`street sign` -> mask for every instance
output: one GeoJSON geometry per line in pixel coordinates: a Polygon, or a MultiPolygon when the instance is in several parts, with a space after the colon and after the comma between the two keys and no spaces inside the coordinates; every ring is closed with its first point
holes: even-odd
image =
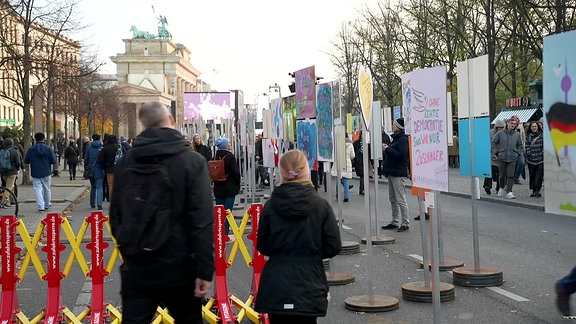
{"type": "Polygon", "coordinates": [[[0,123],[2,123],[15,124],[15,120],[13,119],[0,119],[0,123]]]}

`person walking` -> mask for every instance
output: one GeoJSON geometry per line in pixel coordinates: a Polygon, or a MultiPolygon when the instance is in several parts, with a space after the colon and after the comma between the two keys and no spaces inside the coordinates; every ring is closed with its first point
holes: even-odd
{"type": "Polygon", "coordinates": [[[532,191],[530,196],[538,198],[542,196],[540,192],[542,186],[544,171],[544,156],[543,131],[539,124],[535,121],[530,123],[525,145],[526,145],[526,162],[528,166],[529,174],[529,187],[532,191]]]}
{"type": "Polygon", "coordinates": [[[77,166],[79,162],[80,156],[80,151],[78,147],[76,146],[76,142],[72,140],[71,140],[69,144],[64,153],[64,157],[68,164],[68,165],[70,180],[76,180],[76,172],[77,166]]]}
{"type": "Polygon", "coordinates": [[[499,181],[498,185],[500,188],[497,194],[500,198],[506,195],[507,199],[512,199],[516,198],[512,190],[514,183],[514,176],[516,169],[516,164],[521,153],[522,155],[522,143],[519,132],[516,131],[517,122],[515,118],[510,118],[506,123],[507,127],[501,131],[497,132],[491,142],[491,153],[498,161],[498,165],[499,181]]]}
{"type": "MultiPolygon", "coordinates": [[[[9,190],[16,194],[14,190],[16,180],[19,170],[26,171],[23,167],[22,157],[18,149],[15,148],[14,140],[10,138],[5,138],[2,144],[3,150],[7,150],[9,154],[10,168],[4,170],[1,174],[2,179],[5,183],[5,187],[9,190]]],[[[12,196],[7,194],[8,195],[3,195],[4,205],[8,207],[16,202],[12,196]],[[6,200],[10,199],[10,201],[6,200]]]]}
{"type": "Polygon", "coordinates": [[[389,190],[389,199],[391,206],[392,221],[388,224],[380,227],[385,230],[397,229],[398,232],[406,232],[409,228],[408,204],[407,206],[405,183],[408,177],[409,163],[409,147],[408,138],[404,131],[404,119],[400,118],[395,120],[392,127],[393,131],[391,145],[382,144],[382,148],[385,152],[383,167],[383,171],[388,180],[389,190]]]}
{"type": "Polygon", "coordinates": [[[519,154],[515,172],[514,175],[514,184],[522,184],[519,178],[522,174],[522,178],[525,179],[525,168],[526,162],[525,158],[526,148],[526,132],[523,125],[520,121],[519,115],[515,115],[511,118],[516,120],[517,124],[516,131],[519,133],[522,144],[522,150],[519,154]]]}
{"type": "MultiPolygon", "coordinates": [[[[495,182],[496,186],[495,191],[498,192],[500,188],[498,182],[499,177],[498,168],[498,161],[495,154],[491,154],[491,171],[492,177],[488,178],[488,177],[484,179],[483,187],[485,191],[488,195],[491,195],[491,191],[493,182],[495,182]]],[[[503,120],[496,120],[493,128],[489,131],[490,137],[491,142],[497,132],[501,131],[506,125],[503,120]]]]}
{"type": "Polygon", "coordinates": [[[364,195],[364,171],[363,162],[364,154],[362,136],[362,132],[360,132],[359,138],[353,142],[353,146],[355,154],[354,163],[354,167],[356,175],[360,178],[359,189],[359,195],[364,195]]]}
{"type": "Polygon", "coordinates": [[[36,143],[28,149],[25,156],[24,163],[30,165],[33,185],[35,193],[35,197],[39,212],[41,212],[51,207],[51,180],[52,168],[57,168],[57,164],[58,162],[54,150],[45,143],[45,135],[39,131],[34,136],[36,143]]]}
{"type": "Polygon", "coordinates": [[[158,306],[167,307],[176,323],[202,324],[202,299],[209,291],[214,271],[213,224],[214,211],[211,198],[208,165],[202,156],[191,150],[190,145],[175,128],[175,121],[165,105],[158,102],[144,103],[139,111],[139,119],[144,129],[138,136],[131,149],[114,167],[115,178],[110,213],[112,233],[119,243],[119,248],[124,260],[120,268],[121,281],[122,324],[151,323],[158,306]],[[152,241],[158,249],[142,251],[141,256],[129,253],[131,244],[146,236],[153,237],[152,241]],[[144,187],[135,187],[136,172],[144,177],[161,173],[162,181],[146,181],[144,187]],[[135,230],[142,222],[142,217],[153,217],[157,222],[140,233],[135,230]],[[163,235],[153,235],[165,224],[163,235]]]}
{"type": "MultiPolygon", "coordinates": [[[[220,159],[224,160],[224,166],[227,176],[226,181],[214,181],[213,190],[216,205],[223,205],[226,210],[232,210],[234,206],[235,197],[240,191],[240,185],[241,179],[239,167],[236,159],[234,155],[230,150],[228,138],[218,138],[215,142],[218,149],[215,154],[214,159],[220,159]]],[[[227,219],[225,228],[227,236],[229,233],[230,226],[227,219]]],[[[230,235],[231,242],[235,240],[234,236],[230,235]]]]}
{"type": "Polygon", "coordinates": [[[556,282],[555,286],[556,296],[556,305],[558,309],[563,315],[568,317],[572,317],[576,316],[576,314],[572,313],[570,305],[570,296],[576,292],[576,267],[574,267],[570,273],[566,276],[556,282]]]}
{"type": "MultiPolygon", "coordinates": [[[[346,137],[345,140],[345,165],[340,167],[341,171],[341,183],[343,187],[344,197],[342,202],[348,202],[350,197],[349,191],[350,187],[349,181],[352,177],[352,161],[355,157],[354,149],[350,138],[346,137]]],[[[336,177],[338,173],[335,162],[331,170],[331,176],[336,177]]],[[[336,199],[338,199],[338,195],[336,195],[336,199]]]]}
{"type": "Polygon", "coordinates": [[[210,161],[212,158],[212,153],[209,147],[203,143],[202,139],[201,139],[200,135],[196,134],[193,137],[193,144],[194,150],[202,155],[206,160],[206,161],[210,161]]]}
{"type": "Polygon", "coordinates": [[[84,165],[85,171],[90,170],[92,171],[87,175],[91,185],[90,196],[90,206],[93,210],[97,206],[98,210],[102,210],[103,194],[103,190],[104,172],[103,167],[97,160],[103,145],[100,141],[100,135],[97,134],[92,135],[92,140],[88,146],[84,155],[84,165]]]}
{"type": "Polygon", "coordinates": [[[292,150],[285,153],[279,161],[281,184],[273,190],[270,200],[265,203],[258,226],[257,249],[269,258],[263,270],[255,305],[255,311],[268,313],[271,324],[297,323],[301,324],[316,323],[317,317],[325,316],[328,304],[327,296],[329,288],[322,260],[336,256],[341,250],[341,238],[334,213],[329,203],[319,196],[309,178],[310,172],[307,159],[301,150],[292,150]]]}
{"type": "Polygon", "coordinates": [[[97,163],[103,167],[105,174],[108,191],[108,201],[111,201],[113,192],[114,174],[114,166],[118,157],[123,155],[123,151],[122,147],[118,142],[116,136],[112,134],[107,134],[109,135],[105,135],[105,139],[104,144],[97,159],[97,163]]]}
{"type": "Polygon", "coordinates": [[[448,146],[449,163],[449,167],[455,168],[459,167],[459,138],[456,131],[455,132],[454,130],[453,135],[452,145],[448,146]]]}

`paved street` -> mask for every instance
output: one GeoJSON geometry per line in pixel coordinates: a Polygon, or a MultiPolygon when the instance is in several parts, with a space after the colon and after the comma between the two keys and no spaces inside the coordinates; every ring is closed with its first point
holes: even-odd
{"type": "MultiPolygon", "coordinates": [[[[482,198],[477,204],[479,219],[481,265],[497,266],[503,270],[505,284],[496,288],[468,288],[455,286],[456,300],[442,304],[444,323],[556,323],[562,320],[554,306],[552,286],[555,280],[569,271],[576,259],[574,230],[576,226],[576,218],[543,213],[543,199],[530,198],[527,184],[515,186],[516,199],[511,200],[481,193],[482,198]]],[[[409,203],[411,218],[410,231],[403,233],[377,231],[395,237],[396,244],[374,246],[370,270],[368,266],[366,246],[361,244],[361,253],[338,256],[330,262],[331,272],[353,272],[356,282],[345,286],[331,287],[331,299],[327,317],[319,320],[320,323],[410,323],[431,322],[433,309],[431,304],[414,303],[403,300],[400,287],[403,283],[423,280],[423,271],[418,267],[422,252],[420,237],[420,223],[411,219],[418,214],[416,199],[410,196],[409,203]],[[344,309],[344,300],[349,297],[368,294],[367,277],[373,273],[375,293],[400,299],[400,308],[390,312],[373,314],[352,312],[344,309]]],[[[461,259],[469,266],[473,263],[472,225],[470,207],[470,178],[458,176],[458,169],[450,169],[450,193],[442,194],[442,226],[443,250],[445,257],[461,259]]],[[[81,198],[90,184],[84,180],[70,181],[65,170],[59,178],[53,178],[52,189],[54,201],[50,212],[71,211],[69,218],[76,234],[84,217],[90,214],[89,203],[81,198]]],[[[342,204],[342,214],[345,220],[342,234],[343,240],[358,242],[365,234],[364,197],[358,195],[358,179],[350,181],[355,186],[351,191],[350,202],[342,204]]],[[[63,280],[63,303],[77,315],[90,300],[89,282],[75,265],[68,278],[63,280]]],[[[19,287],[20,302],[27,314],[37,314],[43,303],[37,296],[45,293],[47,284],[28,274],[19,287]]],[[[32,186],[19,186],[20,214],[29,231],[33,230],[45,215],[37,211],[32,186]]],[[[244,300],[249,290],[250,271],[238,255],[228,274],[229,291],[244,300]]],[[[386,181],[381,179],[378,186],[378,227],[390,221],[386,181]]],[[[106,302],[119,306],[119,276],[115,269],[106,280],[106,302]]],[[[320,189],[320,194],[330,201],[338,215],[338,203],[320,189]]],[[[440,276],[441,281],[452,283],[451,272],[443,272],[440,276]]],[[[239,217],[244,211],[240,207],[233,213],[239,217]]],[[[104,212],[109,208],[105,202],[104,212]]],[[[269,188],[262,193],[269,194],[269,188]]]]}

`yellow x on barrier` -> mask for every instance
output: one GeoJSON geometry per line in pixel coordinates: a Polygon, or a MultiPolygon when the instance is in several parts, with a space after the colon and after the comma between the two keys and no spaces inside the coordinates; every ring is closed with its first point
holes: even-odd
{"type": "Polygon", "coordinates": [[[228,263],[230,267],[232,265],[237,253],[239,248],[248,267],[250,267],[252,262],[252,258],[246,247],[243,237],[245,231],[250,217],[248,210],[246,210],[243,216],[240,227],[237,226],[234,216],[230,210],[227,210],[227,214],[226,217],[229,223],[231,229],[236,239],[233,244],[229,254],[228,263]]]}

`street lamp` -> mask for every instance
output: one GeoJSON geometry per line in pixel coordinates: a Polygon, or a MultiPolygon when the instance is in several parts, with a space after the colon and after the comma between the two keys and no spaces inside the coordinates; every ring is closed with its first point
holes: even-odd
{"type": "Polygon", "coordinates": [[[281,93],[281,87],[276,83],[273,85],[269,86],[269,92],[272,92],[272,89],[274,89],[274,92],[278,92],[279,94],[279,98],[282,98],[281,93]]]}

